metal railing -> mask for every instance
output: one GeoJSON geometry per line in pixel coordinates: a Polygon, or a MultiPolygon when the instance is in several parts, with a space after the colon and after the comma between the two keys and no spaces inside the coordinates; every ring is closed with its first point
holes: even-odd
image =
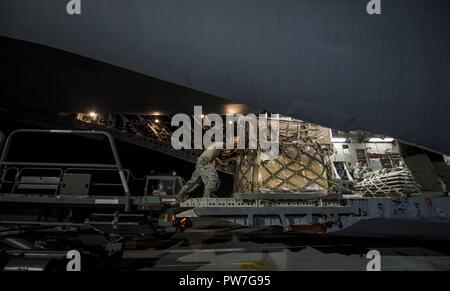
{"type": "Polygon", "coordinates": [[[113,137],[109,133],[102,131],[63,130],[46,130],[24,129],[13,131],[7,138],[0,159],[0,168],[2,171],[2,183],[10,181],[5,181],[5,175],[10,166],[14,169],[18,170],[17,175],[18,175],[22,172],[17,167],[25,167],[29,169],[33,168],[43,168],[57,170],[63,168],[69,168],[61,172],[60,176],[69,170],[105,170],[116,171],[118,172],[123,190],[126,197],[125,210],[126,212],[130,211],[131,203],[131,194],[128,185],[127,179],[125,175],[125,171],[122,167],[113,137]],[[111,164],[98,164],[76,163],[44,163],[28,162],[8,161],[6,160],[8,155],[13,138],[19,134],[26,134],[28,133],[37,134],[35,133],[66,135],[98,135],[106,137],[110,145],[115,163],[111,164]]]}

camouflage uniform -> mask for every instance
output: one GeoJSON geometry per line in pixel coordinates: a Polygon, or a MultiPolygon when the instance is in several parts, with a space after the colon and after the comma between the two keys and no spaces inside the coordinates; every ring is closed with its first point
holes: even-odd
{"type": "Polygon", "coordinates": [[[218,155],[218,149],[211,147],[204,151],[197,161],[195,170],[192,175],[191,179],[186,183],[177,195],[177,199],[182,201],[188,199],[188,194],[191,193],[197,189],[204,183],[204,191],[203,198],[209,198],[214,196],[213,193],[217,191],[220,185],[220,182],[218,174],[215,168],[215,160],[218,155]]]}

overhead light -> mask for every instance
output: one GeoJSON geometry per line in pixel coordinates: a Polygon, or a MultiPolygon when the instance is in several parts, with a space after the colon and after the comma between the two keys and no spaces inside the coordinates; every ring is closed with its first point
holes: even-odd
{"type": "Polygon", "coordinates": [[[95,112],[90,112],[89,115],[90,117],[95,119],[96,117],[97,119],[98,114],[95,112]]]}
{"type": "Polygon", "coordinates": [[[332,142],[335,143],[345,143],[347,139],[346,138],[338,137],[334,137],[333,139],[332,137],[332,142]]]}
{"type": "Polygon", "coordinates": [[[370,138],[369,141],[371,143],[390,143],[394,141],[394,139],[392,138],[377,138],[373,137],[375,138],[370,138]]]}
{"type": "Polygon", "coordinates": [[[240,104],[228,104],[224,106],[224,113],[228,115],[234,115],[239,113],[244,112],[247,110],[248,110],[246,105],[240,104]]]}
{"type": "Polygon", "coordinates": [[[159,119],[155,119],[155,121],[154,119],[155,123],[159,123],[160,122],[159,119]]]}

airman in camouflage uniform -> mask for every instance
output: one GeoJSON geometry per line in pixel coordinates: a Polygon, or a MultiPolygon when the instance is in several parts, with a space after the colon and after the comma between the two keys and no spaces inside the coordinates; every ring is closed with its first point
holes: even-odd
{"type": "Polygon", "coordinates": [[[197,189],[203,184],[204,186],[204,192],[203,197],[208,198],[215,197],[214,192],[216,192],[220,186],[220,182],[218,174],[215,168],[215,161],[220,151],[220,149],[217,142],[206,149],[199,157],[197,161],[195,170],[192,175],[191,179],[186,183],[177,195],[176,200],[183,201],[189,198],[189,194],[193,192],[197,189]]]}

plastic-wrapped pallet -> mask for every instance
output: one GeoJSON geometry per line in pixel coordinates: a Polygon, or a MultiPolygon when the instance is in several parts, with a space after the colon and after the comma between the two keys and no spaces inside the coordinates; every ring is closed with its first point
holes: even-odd
{"type": "Polygon", "coordinates": [[[400,168],[385,169],[371,173],[356,185],[356,190],[365,196],[405,196],[419,192],[419,186],[415,181],[411,173],[407,168],[399,167],[400,168]]]}

